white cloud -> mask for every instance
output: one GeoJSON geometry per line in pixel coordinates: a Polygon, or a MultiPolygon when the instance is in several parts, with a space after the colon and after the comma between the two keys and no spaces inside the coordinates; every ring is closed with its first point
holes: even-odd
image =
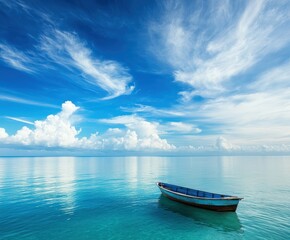
{"type": "Polygon", "coordinates": [[[104,119],[100,121],[113,124],[120,124],[124,125],[129,129],[137,132],[139,136],[143,137],[141,138],[151,136],[158,133],[157,128],[158,124],[156,123],[149,122],[142,118],[135,115],[125,115],[121,116],[115,117],[111,119],[104,119]]]}
{"type": "Polygon", "coordinates": [[[178,109],[173,110],[156,108],[151,106],[140,104],[135,104],[135,106],[133,107],[121,107],[121,110],[132,113],[145,113],[148,115],[160,116],[165,117],[163,116],[170,117],[180,117],[184,116],[184,113],[181,111],[176,110],[178,109]]]}
{"type": "Polygon", "coordinates": [[[55,70],[59,68],[63,68],[61,72],[69,78],[68,81],[72,81],[82,87],[92,91],[99,91],[99,89],[103,89],[108,95],[102,98],[104,100],[111,99],[123,95],[127,95],[131,94],[135,87],[132,83],[132,77],[129,73],[129,70],[116,61],[110,60],[103,60],[94,56],[93,51],[87,46],[86,42],[83,41],[75,34],[63,31],[55,30],[42,35],[40,39],[40,43],[29,50],[25,51],[21,51],[6,43],[5,44],[0,42],[0,59],[13,68],[26,72],[31,73],[43,72],[43,70],[55,70]],[[78,77],[72,77],[71,73],[79,75],[78,77]]]}
{"type": "Polygon", "coordinates": [[[161,139],[159,135],[157,127],[158,127],[158,123],[149,122],[142,118],[135,115],[123,115],[125,116],[120,116],[110,119],[104,119],[100,121],[111,124],[118,124],[125,125],[128,129],[124,138],[125,144],[125,148],[127,149],[132,146],[137,149],[161,149],[165,150],[174,149],[175,147],[167,142],[165,139],[161,139]],[[129,142],[132,140],[132,143],[129,142]]]}
{"type": "Polygon", "coordinates": [[[290,129],[289,125],[290,113],[290,108],[289,104],[290,98],[289,94],[290,88],[279,89],[281,90],[274,89],[269,92],[261,92],[249,94],[239,95],[233,97],[220,99],[207,104],[205,108],[200,110],[199,113],[208,121],[214,122],[220,125],[216,130],[221,131],[225,134],[232,137],[240,144],[258,145],[259,144],[269,145],[278,144],[288,144],[290,140],[290,129]]]}
{"type": "Polygon", "coordinates": [[[218,137],[216,141],[215,147],[216,146],[218,150],[232,150],[234,147],[228,140],[223,137],[218,137]]]}
{"type": "Polygon", "coordinates": [[[2,44],[0,42],[0,58],[7,64],[14,68],[25,72],[29,72],[30,73],[34,71],[32,65],[32,63],[31,56],[30,56],[26,53],[22,52],[19,50],[8,45],[2,44]]]}
{"type": "Polygon", "coordinates": [[[18,7],[22,10],[28,13],[28,12],[32,10],[32,8],[27,5],[22,1],[20,0],[8,1],[4,0],[0,0],[0,3],[9,8],[14,10],[18,8],[18,7]]]}
{"type": "Polygon", "coordinates": [[[288,61],[284,63],[269,69],[260,75],[257,80],[252,82],[253,83],[249,84],[248,89],[253,92],[253,91],[266,92],[273,92],[278,91],[282,89],[286,89],[290,87],[290,80],[289,82],[290,76],[290,61],[288,61]]]}
{"type": "MultiPolygon", "coordinates": [[[[194,95],[199,95],[212,98],[231,90],[235,89],[236,85],[242,83],[232,82],[234,77],[244,73],[249,70],[268,55],[281,49],[289,44],[290,40],[290,35],[286,25],[290,23],[290,19],[285,12],[289,11],[289,6],[273,2],[259,1],[248,1],[242,13],[237,12],[230,8],[229,2],[217,2],[208,6],[207,10],[194,7],[193,13],[188,11],[186,6],[180,3],[172,6],[168,4],[166,11],[161,19],[161,23],[151,23],[149,28],[151,33],[154,52],[161,60],[170,64],[173,68],[175,80],[187,84],[191,89],[180,93],[184,100],[189,101],[194,95]],[[203,14],[209,14],[205,20],[203,14]],[[215,12],[220,13],[217,17],[215,12]],[[231,87],[229,88],[229,82],[231,82],[231,87]],[[203,27],[200,26],[201,22],[203,27]]],[[[187,8],[191,9],[192,5],[187,8]]]]}
{"type": "MultiPolygon", "coordinates": [[[[0,142],[2,147],[26,146],[28,148],[40,147],[47,150],[53,148],[72,149],[80,151],[111,151],[115,150],[122,151],[137,151],[141,153],[150,151],[157,152],[169,151],[173,154],[203,154],[207,153],[211,154],[224,154],[269,153],[290,153],[290,144],[252,144],[250,143],[242,145],[228,141],[225,137],[218,137],[214,143],[213,139],[208,136],[195,137],[195,145],[189,145],[187,140],[183,145],[176,146],[168,143],[166,139],[160,137],[158,128],[161,126],[158,123],[150,122],[142,118],[135,115],[125,116],[121,116],[110,119],[103,119],[102,122],[115,125],[121,125],[123,128],[109,128],[105,133],[101,135],[97,133],[92,134],[88,137],[78,138],[80,131],[74,125],[75,114],[79,108],[69,101],[62,104],[62,111],[54,115],[50,115],[44,120],[34,122],[34,128],[23,127],[13,135],[9,136],[6,132],[4,128],[0,128],[0,142]],[[208,138],[204,142],[202,138],[208,138]],[[211,140],[213,144],[209,145],[211,140]]],[[[188,125],[176,122],[172,122],[174,127],[188,127],[188,125]]]]}
{"type": "Polygon", "coordinates": [[[176,153],[181,152],[184,154],[190,154],[190,155],[194,154],[201,155],[205,154],[218,155],[242,155],[257,154],[261,155],[276,154],[290,154],[290,144],[279,144],[265,145],[267,144],[259,145],[234,145],[227,140],[223,137],[218,137],[215,144],[211,145],[208,144],[204,145],[198,145],[192,146],[194,145],[181,146],[176,149],[176,153]]]}
{"type": "MultiPolygon", "coordinates": [[[[263,10],[263,4],[259,1],[251,1],[237,25],[233,26],[233,30],[217,39],[210,42],[207,49],[212,56],[195,64],[192,70],[184,69],[175,71],[175,80],[186,83],[195,88],[192,95],[200,95],[208,97],[214,96],[228,90],[223,85],[233,77],[248,70],[267,55],[285,46],[290,40],[289,34],[285,33],[283,26],[283,19],[272,16],[270,10],[263,10]]],[[[273,8],[272,12],[276,12],[273,8]]],[[[275,14],[279,15],[279,11],[275,14]]]]}
{"type": "Polygon", "coordinates": [[[33,125],[33,122],[28,121],[24,119],[18,118],[7,116],[5,118],[19,122],[25,123],[28,124],[33,125]]]}
{"type": "Polygon", "coordinates": [[[88,89],[95,90],[94,87],[100,87],[110,95],[102,99],[108,99],[117,97],[121,95],[126,95],[131,93],[134,89],[134,85],[129,85],[132,81],[132,77],[128,72],[128,70],[115,61],[101,60],[93,56],[92,51],[86,46],[85,42],[83,42],[74,34],[67,32],[57,31],[57,30],[47,35],[43,35],[41,39],[41,45],[40,50],[44,52],[53,62],[72,70],[77,70],[84,74],[83,81],[78,84],[85,85],[88,89]]]}
{"type": "Polygon", "coordinates": [[[1,94],[0,96],[0,100],[5,101],[18,103],[30,105],[37,106],[47,107],[54,108],[58,108],[58,106],[51,104],[35,101],[34,101],[27,99],[16,97],[14,96],[1,94]]]}
{"type": "Polygon", "coordinates": [[[4,139],[8,137],[8,134],[7,134],[5,129],[4,128],[0,128],[0,139],[4,139]]]}
{"type": "MultiPolygon", "coordinates": [[[[277,150],[286,151],[290,141],[290,129],[289,125],[290,113],[289,103],[290,99],[290,62],[280,63],[285,60],[289,51],[290,35],[289,27],[290,21],[290,6],[287,1],[281,2],[270,1],[224,2],[217,1],[205,7],[197,4],[195,8],[189,3],[187,7],[181,2],[174,4],[170,1],[166,6],[158,21],[149,24],[153,51],[159,59],[170,66],[176,81],[184,83],[184,90],[180,94],[183,101],[178,105],[161,111],[173,112],[178,111],[183,118],[202,127],[203,133],[197,136],[184,136],[178,139],[185,147],[186,140],[193,139],[196,143],[191,144],[200,149],[206,150],[204,146],[218,138],[218,144],[213,147],[227,148],[241,146],[240,151],[266,151],[277,150]],[[202,101],[191,100],[196,95],[203,96],[202,101]],[[225,142],[225,138],[234,141],[229,145],[225,142]],[[200,141],[206,144],[197,146],[200,141]],[[225,135],[224,139],[218,136],[225,135]]],[[[139,108],[145,112],[150,112],[150,108],[139,108]]]]}
{"type": "Polygon", "coordinates": [[[95,133],[88,137],[79,138],[78,135],[81,132],[74,126],[76,113],[79,108],[69,101],[64,102],[62,105],[62,111],[55,115],[49,115],[46,119],[41,121],[39,120],[34,122],[33,129],[25,126],[16,132],[16,134],[9,136],[3,128],[0,128],[0,136],[2,144],[7,145],[21,145],[29,147],[41,146],[48,148],[54,147],[83,149],[100,150],[130,150],[134,151],[139,150],[145,151],[150,150],[173,150],[175,147],[159,136],[156,123],[151,123],[142,118],[135,116],[121,116],[111,119],[103,120],[103,122],[114,124],[120,124],[126,127],[122,129],[118,128],[110,128],[102,135],[95,133]]]}
{"type": "Polygon", "coordinates": [[[168,122],[168,123],[161,126],[161,129],[166,132],[171,133],[192,134],[197,134],[201,132],[202,130],[194,125],[192,124],[181,122],[168,122]]]}
{"type": "Polygon", "coordinates": [[[265,144],[269,145],[274,144],[287,144],[290,140],[290,129],[289,125],[290,113],[290,108],[289,104],[290,98],[289,94],[290,89],[289,87],[284,89],[269,91],[271,92],[261,92],[238,94],[226,97],[219,97],[203,103],[201,106],[192,105],[186,106],[181,106],[179,110],[183,109],[185,115],[189,118],[197,119],[195,122],[208,132],[208,135],[216,136],[220,134],[227,136],[235,140],[236,144],[243,145],[254,145],[265,144]]]}
{"type": "MultiPolygon", "coordinates": [[[[203,146],[215,141],[218,136],[222,135],[229,139],[233,139],[233,144],[243,146],[270,146],[275,145],[277,149],[281,146],[289,145],[290,139],[290,127],[289,123],[290,119],[290,61],[285,63],[268,70],[245,86],[240,86],[244,90],[233,95],[221,96],[199,103],[183,103],[168,109],[158,109],[163,112],[173,112],[178,111],[180,115],[187,123],[194,121],[197,126],[201,126],[204,134],[200,134],[195,137],[191,136],[174,136],[168,135],[166,136],[175,146],[193,144],[198,145],[201,141],[203,146]]],[[[140,113],[147,114],[154,114],[153,107],[142,107],[140,113]]],[[[163,131],[170,131],[164,129],[162,124],[159,128],[163,131]]],[[[250,147],[246,147],[250,151],[254,151],[250,147]]],[[[167,126],[172,128],[168,122],[167,126]]],[[[263,148],[255,147],[258,150],[263,148]]],[[[155,117],[160,115],[158,112],[155,117]]]]}
{"type": "Polygon", "coordinates": [[[68,101],[62,104],[62,111],[55,115],[49,115],[45,120],[41,121],[35,121],[34,124],[35,129],[33,130],[27,127],[24,127],[16,132],[16,134],[10,137],[8,142],[18,144],[37,146],[54,147],[68,147],[75,146],[78,140],[75,136],[80,132],[71,124],[71,118],[78,108],[72,102],[68,101]]]}
{"type": "MultiPolygon", "coordinates": [[[[136,132],[134,131],[128,130],[124,138],[124,148],[128,150],[136,149],[136,148],[138,145],[138,137],[136,132]]],[[[153,147],[149,145],[148,145],[146,146],[145,147],[145,148],[149,147],[153,147]]],[[[141,145],[142,147],[142,144],[141,145]]]]}
{"type": "Polygon", "coordinates": [[[257,80],[245,87],[247,91],[230,96],[224,97],[219,97],[205,103],[198,109],[194,109],[194,113],[205,122],[212,122],[220,125],[220,129],[224,134],[232,136],[242,143],[251,142],[257,144],[271,144],[276,143],[287,144],[290,139],[290,129],[289,125],[290,113],[290,108],[289,104],[290,98],[290,62],[271,69],[261,75],[257,80]]]}

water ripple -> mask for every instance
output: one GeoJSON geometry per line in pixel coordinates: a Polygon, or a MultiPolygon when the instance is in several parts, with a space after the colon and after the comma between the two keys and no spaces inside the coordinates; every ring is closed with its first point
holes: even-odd
{"type": "MultiPolygon", "coordinates": [[[[172,239],[212,239],[213,235],[215,239],[286,239],[290,234],[289,216],[290,180],[288,175],[283,175],[284,171],[279,171],[286,166],[281,166],[269,160],[259,165],[264,174],[257,174],[256,168],[251,168],[246,164],[255,164],[255,158],[248,161],[238,158],[231,159],[195,158],[152,158],[71,158],[65,159],[44,158],[28,158],[18,166],[14,165],[22,159],[1,159],[2,168],[6,170],[1,172],[0,181],[0,239],[6,240],[19,239],[140,239],[172,239]],[[237,193],[244,198],[239,205],[237,213],[227,213],[223,214],[189,207],[163,198],[154,183],[159,180],[172,182],[187,186],[202,186],[208,190],[237,193]],[[182,173],[177,169],[183,169],[182,173]],[[231,161],[230,165],[226,164],[231,161]]],[[[290,157],[288,162],[283,160],[283,164],[290,164],[290,157]]]]}

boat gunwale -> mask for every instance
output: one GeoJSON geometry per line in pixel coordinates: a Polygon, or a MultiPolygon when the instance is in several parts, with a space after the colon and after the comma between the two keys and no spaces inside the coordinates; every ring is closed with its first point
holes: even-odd
{"type": "MultiPolygon", "coordinates": [[[[158,182],[156,183],[158,187],[164,189],[164,190],[178,195],[187,197],[191,198],[207,200],[241,200],[244,198],[241,198],[234,196],[218,198],[212,198],[202,197],[194,196],[182,193],[181,193],[174,191],[168,189],[164,187],[159,185],[159,183],[163,183],[162,182],[158,182]]],[[[190,190],[194,190],[196,189],[192,189],[190,190]]],[[[191,188],[186,188],[189,189],[191,188]]],[[[179,187],[178,185],[177,187],[179,187]]]]}

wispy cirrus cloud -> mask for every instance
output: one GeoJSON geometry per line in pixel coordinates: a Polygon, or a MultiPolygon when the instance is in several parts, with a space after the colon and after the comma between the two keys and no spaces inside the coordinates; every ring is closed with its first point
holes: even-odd
{"type": "Polygon", "coordinates": [[[129,72],[129,70],[116,61],[110,60],[105,60],[95,57],[92,50],[88,48],[86,43],[79,38],[77,34],[58,30],[50,30],[41,36],[38,45],[34,46],[28,51],[22,51],[6,43],[0,43],[0,59],[13,68],[29,73],[34,73],[46,71],[57,71],[62,68],[61,72],[67,79],[67,81],[72,81],[73,84],[77,84],[85,89],[96,92],[100,89],[104,90],[107,94],[107,96],[101,99],[106,100],[111,99],[123,95],[131,94],[134,89],[133,79],[129,72]],[[73,77],[74,75],[78,75],[78,77],[73,77]]]}
{"type": "Polygon", "coordinates": [[[33,125],[33,122],[20,118],[8,116],[5,116],[5,118],[15,121],[28,124],[31,125],[33,125]]]}
{"type": "Polygon", "coordinates": [[[6,44],[0,43],[0,57],[5,63],[13,68],[22,71],[30,73],[35,71],[34,70],[32,59],[30,55],[29,57],[29,54],[23,52],[13,47],[6,44]]]}
{"type": "Polygon", "coordinates": [[[202,130],[194,125],[192,124],[181,122],[169,122],[164,126],[164,130],[167,132],[181,133],[188,134],[197,134],[202,132],[202,130]]]}
{"type": "Polygon", "coordinates": [[[246,144],[250,142],[261,143],[266,143],[277,142],[284,143],[289,141],[290,135],[289,121],[290,117],[288,104],[289,100],[288,94],[283,91],[279,91],[275,93],[275,95],[264,93],[242,94],[224,98],[221,97],[208,102],[201,108],[195,110],[195,114],[200,118],[200,122],[204,124],[215,123],[214,130],[233,139],[240,144],[246,144]]]}
{"type": "Polygon", "coordinates": [[[135,106],[131,107],[121,107],[121,110],[125,112],[136,113],[143,113],[147,115],[155,116],[170,117],[182,117],[184,116],[184,112],[180,111],[177,109],[166,109],[154,108],[156,107],[140,104],[135,104],[135,106]]]}
{"type": "Polygon", "coordinates": [[[243,74],[257,64],[262,61],[270,54],[279,50],[288,45],[290,41],[289,32],[284,28],[290,21],[287,11],[289,11],[289,5],[277,4],[270,1],[250,1],[235,7],[235,3],[230,3],[226,1],[213,4],[208,4],[207,10],[197,7],[195,9],[194,14],[189,13],[186,6],[182,3],[168,4],[161,23],[152,22],[149,28],[156,43],[153,43],[154,51],[158,57],[172,66],[174,73],[175,80],[187,84],[191,89],[180,93],[184,100],[190,100],[193,96],[198,95],[205,97],[214,97],[225,92],[235,90],[237,83],[233,81],[234,77],[243,74]],[[205,16],[206,14],[207,19],[200,19],[205,16]],[[161,40],[155,39],[157,35],[161,40]],[[204,25],[203,29],[200,24],[204,25]]]}
{"type": "MultiPolygon", "coordinates": [[[[164,112],[180,112],[182,117],[190,119],[200,126],[205,134],[197,137],[190,137],[192,141],[212,141],[221,135],[236,144],[257,146],[264,144],[268,146],[272,144],[288,144],[290,139],[289,118],[289,85],[290,79],[289,62],[280,63],[289,52],[290,42],[290,17],[289,12],[290,6],[288,2],[262,1],[221,1],[208,4],[185,5],[181,2],[175,2],[167,1],[161,15],[160,20],[149,22],[149,29],[152,51],[159,60],[169,65],[175,81],[182,83],[183,90],[180,94],[183,101],[178,105],[162,110],[164,112]],[[194,96],[201,96],[203,100],[196,100],[194,96]]],[[[147,111],[144,107],[142,110],[147,111]]]]}
{"type": "Polygon", "coordinates": [[[122,66],[118,62],[110,60],[102,60],[93,56],[92,51],[86,46],[85,42],[83,42],[74,34],[68,32],[64,32],[56,30],[49,33],[49,34],[41,36],[41,43],[40,48],[52,62],[60,65],[72,70],[77,70],[84,74],[83,78],[83,82],[78,81],[82,85],[86,84],[91,86],[90,89],[94,90],[95,87],[101,88],[109,94],[108,96],[102,99],[108,99],[117,97],[121,95],[125,95],[129,94],[134,90],[134,86],[129,84],[132,82],[132,76],[128,73],[128,69],[122,66]]]}
{"type": "MultiPolygon", "coordinates": [[[[186,136],[178,139],[178,142],[185,144],[190,141],[193,146],[199,143],[213,142],[221,135],[230,140],[235,145],[241,145],[245,151],[263,150],[262,144],[270,151],[272,145],[276,144],[277,149],[283,149],[284,144],[289,143],[290,137],[290,129],[289,125],[290,117],[290,94],[290,63],[289,61],[269,69],[258,76],[251,82],[241,87],[241,91],[231,95],[219,96],[200,103],[184,103],[165,109],[157,109],[163,113],[177,112],[181,114],[178,116],[188,122],[193,121],[197,126],[201,126],[202,132],[206,132],[206,135],[200,135],[193,137],[186,136]]],[[[147,106],[140,109],[136,109],[136,113],[158,117],[160,113],[154,111],[154,107],[147,106]]],[[[177,117],[167,114],[166,117],[177,117]]]]}
{"type": "MultiPolygon", "coordinates": [[[[290,94],[290,63],[288,62],[268,70],[260,75],[255,81],[245,86],[245,91],[228,96],[220,96],[209,100],[200,105],[188,104],[181,105],[177,108],[189,118],[195,119],[197,123],[207,129],[208,134],[207,138],[211,136],[212,140],[218,136],[222,135],[231,140],[234,144],[241,145],[248,145],[247,150],[252,148],[249,146],[267,145],[268,147],[274,144],[285,144],[289,143],[290,135],[290,129],[289,125],[290,115],[290,94]]],[[[198,140],[201,141],[204,135],[198,140]]]]}
{"type": "MultiPolygon", "coordinates": [[[[160,133],[165,134],[182,134],[180,135],[187,134],[197,134],[202,132],[203,131],[199,127],[194,124],[190,123],[189,119],[193,116],[191,116],[190,111],[184,109],[177,106],[173,108],[167,109],[162,109],[140,104],[136,104],[136,107],[128,108],[122,107],[121,109],[126,112],[130,112],[136,114],[142,114],[142,116],[157,118],[161,117],[171,119],[179,119],[179,121],[166,121],[161,124],[156,125],[160,131],[160,133]],[[186,122],[182,122],[181,119],[188,121],[186,122]]],[[[137,115],[132,115],[135,116],[137,115]]]]}
{"type": "Polygon", "coordinates": [[[8,7],[10,9],[14,9],[18,7],[22,10],[28,13],[29,11],[34,10],[22,1],[20,0],[9,1],[1,0],[0,0],[0,4],[3,4],[3,6],[8,7]]]}
{"type": "Polygon", "coordinates": [[[288,59],[288,61],[268,69],[261,74],[256,79],[246,86],[246,90],[253,92],[274,92],[278,90],[288,89],[290,86],[290,80],[289,82],[290,76],[290,62],[288,59]]]}
{"type": "Polygon", "coordinates": [[[58,106],[51,104],[31,100],[18,97],[9,95],[1,94],[0,95],[0,101],[5,101],[18,103],[23,104],[37,106],[46,107],[55,108],[59,108],[58,106]]]}

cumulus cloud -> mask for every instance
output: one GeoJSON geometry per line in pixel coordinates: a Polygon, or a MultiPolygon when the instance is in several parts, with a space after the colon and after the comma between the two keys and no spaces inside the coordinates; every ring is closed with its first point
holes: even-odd
{"type": "Polygon", "coordinates": [[[264,144],[248,144],[238,145],[233,143],[223,136],[218,136],[213,144],[208,144],[211,141],[207,140],[206,142],[207,144],[201,145],[195,144],[197,145],[188,145],[180,146],[176,148],[176,153],[181,152],[185,154],[194,154],[201,155],[205,154],[218,155],[240,155],[257,154],[261,155],[274,154],[290,154],[290,144],[270,144],[272,145],[264,144]]]}
{"type": "Polygon", "coordinates": [[[5,129],[4,128],[0,128],[0,139],[4,139],[8,137],[8,134],[7,134],[5,129]]]}
{"type": "Polygon", "coordinates": [[[118,124],[125,125],[128,129],[125,136],[124,140],[126,143],[127,149],[129,149],[133,146],[138,149],[161,149],[166,150],[173,149],[176,147],[168,143],[167,140],[160,138],[157,127],[158,127],[158,123],[149,122],[142,118],[135,115],[123,115],[125,116],[120,116],[110,119],[103,119],[102,122],[107,123],[114,124],[118,124]],[[132,140],[133,143],[129,143],[128,139],[132,140]]]}
{"type": "Polygon", "coordinates": [[[78,140],[76,137],[80,130],[76,130],[76,129],[72,124],[71,118],[78,109],[72,102],[68,101],[62,104],[62,111],[55,115],[49,115],[45,120],[41,121],[39,120],[34,122],[34,128],[33,130],[27,127],[24,127],[17,131],[16,134],[9,137],[9,142],[17,144],[41,146],[52,147],[66,147],[75,146],[78,140]]]}
{"type": "Polygon", "coordinates": [[[78,136],[82,129],[78,129],[74,126],[76,113],[79,108],[69,101],[67,101],[62,104],[62,108],[60,112],[54,115],[50,115],[44,120],[38,120],[33,123],[34,128],[23,127],[13,135],[9,136],[3,128],[0,128],[0,137],[2,144],[7,145],[11,144],[16,145],[21,145],[29,147],[42,146],[48,148],[54,147],[67,148],[72,148],[98,150],[144,150],[170,150],[175,148],[175,147],[159,136],[156,123],[151,123],[142,118],[135,116],[121,116],[101,121],[113,124],[120,124],[126,127],[122,129],[118,128],[109,128],[105,133],[101,135],[97,133],[92,134],[88,137],[78,137],[78,136]]]}
{"type": "Polygon", "coordinates": [[[234,149],[234,147],[228,140],[223,137],[218,137],[216,141],[216,144],[215,145],[218,150],[230,150],[234,149]]]}
{"type": "MultiPolygon", "coordinates": [[[[233,144],[224,137],[218,137],[212,145],[207,144],[211,141],[206,141],[207,145],[197,145],[198,142],[195,142],[195,146],[186,144],[182,145],[175,145],[168,143],[168,141],[160,136],[159,123],[154,122],[150,122],[141,117],[134,115],[128,115],[120,116],[109,119],[101,119],[102,123],[119,126],[115,128],[110,128],[102,134],[94,133],[87,137],[79,137],[80,130],[76,126],[75,117],[79,108],[69,101],[62,104],[62,108],[60,112],[54,115],[49,115],[45,120],[38,120],[34,122],[33,129],[25,126],[20,129],[13,135],[9,135],[4,128],[0,128],[0,142],[2,147],[10,147],[20,146],[28,148],[40,147],[43,149],[59,148],[64,149],[75,149],[81,151],[91,150],[96,151],[127,151],[152,152],[169,151],[173,154],[203,154],[207,153],[218,154],[236,154],[259,153],[290,153],[290,145],[286,144],[266,145],[268,144],[258,145],[241,145],[233,144]]],[[[174,122],[173,126],[184,126],[189,126],[174,122]]]]}

